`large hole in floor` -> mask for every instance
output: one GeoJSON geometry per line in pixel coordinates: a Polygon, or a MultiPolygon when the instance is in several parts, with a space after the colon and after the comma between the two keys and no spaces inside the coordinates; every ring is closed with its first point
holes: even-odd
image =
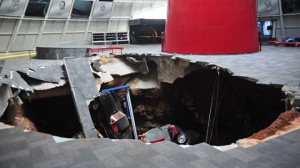
{"type": "MultiPolygon", "coordinates": [[[[168,83],[161,83],[160,88],[150,89],[135,89],[131,90],[132,101],[138,133],[140,134],[145,132],[152,128],[160,127],[166,124],[175,124],[182,128],[191,139],[191,144],[206,142],[213,145],[225,145],[233,143],[239,139],[247,137],[260,130],[265,128],[269,125],[278,117],[280,113],[285,111],[283,99],[284,95],[280,88],[274,86],[257,84],[252,81],[230,75],[227,71],[214,69],[203,69],[193,71],[183,78],[177,78],[172,84],[168,83]]],[[[71,95],[64,96],[31,100],[24,100],[25,115],[34,123],[38,131],[64,137],[71,137],[80,131],[80,125],[71,95]]],[[[7,120],[7,115],[4,115],[1,120],[3,121],[7,120]]]]}
{"type": "Polygon", "coordinates": [[[139,95],[133,96],[134,108],[137,124],[141,133],[153,127],[158,127],[168,123],[174,124],[179,126],[189,134],[192,138],[192,144],[203,142],[207,142],[214,145],[224,145],[236,142],[236,140],[247,137],[256,132],[265,128],[273,122],[284,109],[284,104],[282,100],[284,96],[280,88],[273,87],[265,85],[258,85],[252,82],[240,78],[234,77],[225,72],[220,72],[219,83],[218,87],[215,85],[217,76],[217,72],[212,70],[207,71],[203,70],[199,70],[191,73],[184,78],[179,78],[172,84],[163,83],[160,90],[143,90],[139,95]]]}
{"type": "Polygon", "coordinates": [[[77,115],[72,96],[64,96],[48,98],[41,99],[29,100],[24,101],[24,104],[27,116],[29,117],[38,129],[38,131],[58,136],[71,138],[73,136],[81,130],[81,127],[77,115]]]}

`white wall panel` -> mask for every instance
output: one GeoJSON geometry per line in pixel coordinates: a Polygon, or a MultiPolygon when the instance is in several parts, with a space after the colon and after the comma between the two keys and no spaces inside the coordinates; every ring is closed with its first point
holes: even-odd
{"type": "Polygon", "coordinates": [[[112,17],[130,17],[131,15],[131,8],[132,4],[130,3],[115,3],[115,7],[114,5],[115,8],[113,12],[112,17]]]}
{"type": "MultiPolygon", "coordinates": [[[[300,15],[296,15],[294,16],[284,16],[284,21],[286,37],[300,36],[300,15]]],[[[276,35],[277,39],[282,39],[283,37],[281,30],[281,26],[280,19],[278,19],[277,22],[276,35]]]]}
{"type": "Polygon", "coordinates": [[[65,41],[63,43],[66,45],[80,45],[84,44],[83,37],[84,39],[84,33],[69,33],[65,35],[65,41]]]}
{"type": "Polygon", "coordinates": [[[22,48],[22,50],[32,50],[36,47],[33,45],[35,45],[37,38],[38,35],[26,35],[24,41],[22,48]]]}
{"type": "Polygon", "coordinates": [[[287,28],[286,31],[287,37],[295,37],[295,36],[299,37],[300,33],[300,29],[298,28],[287,28]]]}
{"type": "Polygon", "coordinates": [[[65,35],[65,41],[63,42],[67,42],[74,41],[76,39],[77,35],[74,33],[69,33],[65,35]]]}
{"type": "Polygon", "coordinates": [[[39,44],[36,45],[38,46],[44,46],[48,44],[48,40],[50,35],[49,34],[45,34],[41,36],[41,39],[39,44]]]}
{"type": "Polygon", "coordinates": [[[90,31],[87,35],[87,38],[85,42],[86,45],[92,45],[92,34],[90,31]]]}
{"type": "Polygon", "coordinates": [[[49,43],[52,44],[59,44],[61,36],[61,34],[50,34],[49,37],[49,43]]]}
{"type": "Polygon", "coordinates": [[[136,5],[135,3],[133,7],[132,18],[136,19],[138,18],[155,19],[166,19],[167,13],[167,3],[163,3],[151,4],[152,3],[145,4],[137,3],[136,5]]]}
{"type": "Polygon", "coordinates": [[[44,32],[52,32],[53,31],[52,28],[53,30],[53,25],[55,21],[50,20],[52,21],[47,21],[44,29],[44,32]]]}
{"type": "Polygon", "coordinates": [[[40,44],[38,44],[38,46],[51,45],[58,45],[60,41],[61,35],[63,34],[59,34],[60,33],[56,34],[43,34],[41,38],[40,44]]]}
{"type": "Polygon", "coordinates": [[[18,34],[23,34],[27,33],[29,26],[29,24],[30,20],[24,20],[22,23],[20,28],[18,34]]]}
{"type": "Polygon", "coordinates": [[[126,20],[113,20],[111,21],[110,30],[109,28],[108,32],[127,32],[128,30],[128,21],[126,20]]]}
{"type": "Polygon", "coordinates": [[[38,33],[41,26],[42,22],[41,20],[32,20],[28,23],[30,23],[28,31],[28,33],[38,33]]]}
{"type": "Polygon", "coordinates": [[[129,27],[128,22],[130,21],[126,20],[122,20],[121,22],[120,20],[119,26],[117,31],[120,32],[128,32],[129,31],[129,27]]]}
{"type": "Polygon", "coordinates": [[[14,28],[16,23],[16,20],[14,19],[4,19],[1,25],[0,29],[0,33],[13,33],[14,28]]]}
{"type": "Polygon", "coordinates": [[[51,33],[61,33],[63,30],[65,22],[63,21],[47,21],[44,29],[44,32],[51,33]]]}
{"type": "Polygon", "coordinates": [[[39,30],[41,26],[42,22],[41,20],[23,20],[20,28],[18,33],[21,34],[28,34],[26,33],[34,34],[38,34],[39,30]]]}
{"type": "Polygon", "coordinates": [[[150,3],[135,3],[133,6],[132,13],[133,14],[131,14],[133,18],[140,18],[137,16],[142,14],[141,13],[145,12],[147,10],[151,10],[152,6],[152,4],[150,3]]]}
{"type": "Polygon", "coordinates": [[[85,31],[86,26],[87,22],[83,21],[70,21],[67,29],[67,32],[72,32],[85,31]]]}
{"type": "Polygon", "coordinates": [[[10,48],[11,51],[20,51],[24,43],[25,37],[25,35],[18,35],[15,40],[11,47],[10,48]]]}
{"type": "Polygon", "coordinates": [[[5,52],[8,46],[9,42],[11,38],[11,35],[1,35],[1,39],[0,44],[1,44],[0,47],[0,52],[5,52]]]}
{"type": "Polygon", "coordinates": [[[284,22],[286,26],[300,26],[300,17],[298,16],[287,16],[289,17],[284,17],[284,22]]]}
{"type": "Polygon", "coordinates": [[[89,32],[106,32],[107,30],[108,25],[108,21],[93,21],[92,23],[91,21],[89,32]]]}

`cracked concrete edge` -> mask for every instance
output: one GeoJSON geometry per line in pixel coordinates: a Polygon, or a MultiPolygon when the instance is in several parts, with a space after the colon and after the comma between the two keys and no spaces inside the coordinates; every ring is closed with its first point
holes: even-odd
{"type": "Polygon", "coordinates": [[[5,60],[0,60],[0,74],[1,74],[3,67],[5,63],[5,60]]]}
{"type": "Polygon", "coordinates": [[[0,104],[0,117],[1,117],[8,106],[9,104],[9,98],[10,100],[13,96],[13,94],[11,88],[7,85],[1,85],[0,88],[0,101],[1,99],[0,104]]]}

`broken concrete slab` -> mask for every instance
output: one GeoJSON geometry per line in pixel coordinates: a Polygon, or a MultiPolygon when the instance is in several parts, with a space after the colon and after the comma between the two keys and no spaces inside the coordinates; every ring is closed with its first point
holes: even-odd
{"type": "Polygon", "coordinates": [[[140,71],[139,65],[135,65],[129,62],[126,62],[120,58],[109,56],[111,57],[100,57],[101,69],[105,72],[106,72],[112,75],[121,76],[133,74],[141,72],[140,71]]]}
{"type": "Polygon", "coordinates": [[[86,138],[97,138],[97,134],[90,114],[88,106],[87,101],[93,99],[94,95],[98,93],[93,75],[92,74],[89,64],[88,59],[84,58],[64,58],[64,62],[68,78],[77,112],[83,131],[86,138]]]}
{"type": "Polygon", "coordinates": [[[38,81],[39,82],[35,81],[36,82],[32,81],[29,80],[27,81],[30,86],[35,90],[38,91],[49,90],[64,86],[67,84],[67,80],[65,79],[59,79],[61,80],[57,83],[53,83],[38,81]]]}
{"type": "Polygon", "coordinates": [[[195,70],[203,68],[195,65],[196,64],[190,64],[188,60],[180,58],[172,59],[169,58],[171,57],[158,57],[160,58],[151,59],[149,60],[153,60],[157,65],[158,81],[161,82],[172,83],[178,78],[182,78],[186,75],[195,70]]]}
{"type": "Polygon", "coordinates": [[[91,68],[92,72],[96,78],[97,90],[100,90],[101,86],[101,84],[106,83],[113,81],[114,77],[113,79],[112,75],[105,71],[101,68],[100,60],[99,59],[101,58],[97,57],[93,57],[90,59],[91,63],[91,68]]]}
{"type": "Polygon", "coordinates": [[[157,72],[155,71],[147,75],[139,75],[136,77],[130,80],[128,83],[131,84],[131,89],[149,89],[158,88],[160,87],[159,82],[157,78],[157,72]]]}
{"type": "Polygon", "coordinates": [[[86,99],[93,99],[94,95],[98,93],[97,89],[96,88],[95,81],[91,71],[89,63],[87,58],[65,58],[64,61],[65,66],[67,73],[68,78],[70,85],[75,87],[79,90],[81,95],[86,99]]]}
{"type": "Polygon", "coordinates": [[[13,96],[13,94],[10,87],[7,85],[1,85],[0,88],[0,101],[1,99],[0,104],[0,116],[2,116],[9,103],[8,100],[12,98],[13,96]]]}
{"type": "Polygon", "coordinates": [[[149,68],[147,62],[146,57],[131,57],[127,56],[129,57],[125,57],[127,61],[128,61],[133,64],[138,65],[139,65],[141,73],[144,74],[144,75],[149,73],[149,68]]]}
{"type": "Polygon", "coordinates": [[[52,82],[57,83],[61,80],[60,79],[64,77],[63,70],[63,69],[62,65],[54,64],[46,64],[42,65],[29,65],[27,75],[32,78],[48,82],[52,82]]]}
{"type": "Polygon", "coordinates": [[[100,77],[101,83],[101,84],[104,83],[110,82],[114,80],[115,79],[111,76],[112,75],[106,72],[94,72],[93,70],[93,74],[94,74],[99,77],[100,77]]]}
{"type": "Polygon", "coordinates": [[[10,87],[26,91],[34,92],[32,87],[28,85],[28,84],[17,72],[11,71],[8,73],[4,74],[5,77],[4,78],[0,78],[0,83],[2,83],[10,86],[10,87]]]}
{"type": "Polygon", "coordinates": [[[6,63],[7,64],[4,68],[2,73],[7,74],[11,71],[19,72],[22,76],[24,75],[29,77],[30,78],[47,82],[59,83],[60,79],[65,78],[65,76],[63,68],[63,62],[60,60],[39,60],[35,59],[25,60],[22,59],[21,61],[15,61],[7,60],[6,63]]]}
{"type": "Polygon", "coordinates": [[[67,96],[71,94],[70,87],[67,85],[63,85],[65,86],[57,87],[53,88],[44,90],[35,90],[35,92],[31,94],[25,94],[21,93],[21,98],[27,100],[41,99],[55,97],[67,96]]]}
{"type": "Polygon", "coordinates": [[[5,60],[0,60],[0,75],[2,70],[2,69],[5,63],[5,60]]]}

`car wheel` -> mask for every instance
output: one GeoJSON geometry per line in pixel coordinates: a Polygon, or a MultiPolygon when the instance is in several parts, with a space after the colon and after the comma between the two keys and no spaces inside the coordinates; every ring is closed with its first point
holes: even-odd
{"type": "Polygon", "coordinates": [[[178,134],[175,139],[177,144],[186,144],[188,140],[186,136],[183,132],[182,132],[178,134]]]}

